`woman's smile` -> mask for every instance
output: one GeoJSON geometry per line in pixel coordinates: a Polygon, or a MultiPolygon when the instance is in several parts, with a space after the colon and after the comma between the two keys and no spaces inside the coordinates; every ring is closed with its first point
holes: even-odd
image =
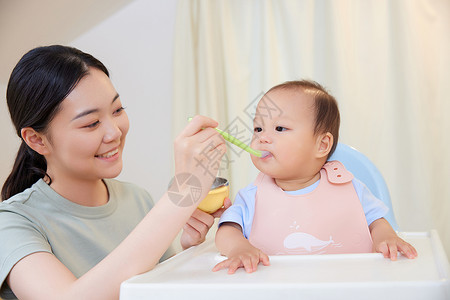
{"type": "Polygon", "coordinates": [[[114,157],[118,157],[119,149],[117,148],[115,149],[103,154],[95,155],[95,157],[103,159],[108,159],[114,157]]]}

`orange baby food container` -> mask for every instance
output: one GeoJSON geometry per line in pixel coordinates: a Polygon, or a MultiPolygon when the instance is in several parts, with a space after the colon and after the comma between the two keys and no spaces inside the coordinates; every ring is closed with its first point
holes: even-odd
{"type": "Polygon", "coordinates": [[[224,202],[225,198],[229,197],[229,183],[227,179],[219,177],[216,178],[212,186],[210,191],[206,197],[202,200],[198,207],[199,209],[208,213],[212,213],[216,211],[222,207],[224,202]]]}

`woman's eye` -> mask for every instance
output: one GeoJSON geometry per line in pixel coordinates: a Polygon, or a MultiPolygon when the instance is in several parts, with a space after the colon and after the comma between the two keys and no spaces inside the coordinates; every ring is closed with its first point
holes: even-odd
{"type": "Polygon", "coordinates": [[[121,107],[116,110],[114,112],[115,115],[119,114],[126,108],[123,107],[121,107]]]}
{"type": "Polygon", "coordinates": [[[278,130],[279,132],[287,130],[285,129],[287,128],[280,126],[278,126],[275,128],[277,132],[278,130]]]}
{"type": "Polygon", "coordinates": [[[99,122],[101,121],[96,121],[84,127],[87,128],[94,128],[101,123],[99,122]]]}
{"type": "Polygon", "coordinates": [[[255,127],[254,130],[254,132],[261,132],[262,130],[263,129],[259,127],[255,127]]]}

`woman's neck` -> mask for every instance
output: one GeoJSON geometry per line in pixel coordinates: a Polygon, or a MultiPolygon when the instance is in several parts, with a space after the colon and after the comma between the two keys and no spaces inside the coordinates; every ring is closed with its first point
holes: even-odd
{"type": "Polygon", "coordinates": [[[103,180],[54,180],[52,177],[52,181],[50,185],[56,192],[65,198],[74,203],[84,206],[88,206],[92,207],[104,205],[108,202],[109,198],[109,194],[106,186],[103,180]]]}

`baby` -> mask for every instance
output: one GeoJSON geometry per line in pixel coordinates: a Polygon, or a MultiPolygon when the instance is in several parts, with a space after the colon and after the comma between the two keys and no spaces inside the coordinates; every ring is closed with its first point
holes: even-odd
{"type": "Polygon", "coordinates": [[[222,215],[216,235],[216,247],[227,259],[216,265],[212,271],[228,268],[228,273],[232,274],[242,266],[246,272],[254,272],[260,262],[264,265],[269,265],[268,255],[340,253],[358,253],[379,252],[392,260],[396,260],[398,251],[409,258],[415,258],[417,253],[413,246],[401,239],[384,218],[389,209],[378,199],[338,161],[326,162],[337,146],[340,121],[339,111],[336,100],[318,83],[310,81],[291,81],[273,87],[262,98],[258,104],[254,120],[254,132],[251,146],[255,149],[270,152],[264,158],[252,157],[252,162],[260,172],[255,181],[238,192],[233,205],[222,215]]]}

